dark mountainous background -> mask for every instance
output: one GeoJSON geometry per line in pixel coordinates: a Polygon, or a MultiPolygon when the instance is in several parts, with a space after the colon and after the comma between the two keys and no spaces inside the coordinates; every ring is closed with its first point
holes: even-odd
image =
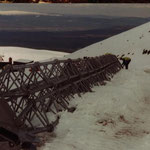
{"type": "Polygon", "coordinates": [[[38,49],[43,49],[54,50],[59,51],[72,52],[89,45],[94,43],[105,39],[114,35],[130,29],[137,26],[150,21],[150,18],[126,17],[112,17],[96,15],[87,17],[89,16],[65,15],[54,14],[50,15],[0,15],[0,46],[17,46],[33,48],[38,49]]]}

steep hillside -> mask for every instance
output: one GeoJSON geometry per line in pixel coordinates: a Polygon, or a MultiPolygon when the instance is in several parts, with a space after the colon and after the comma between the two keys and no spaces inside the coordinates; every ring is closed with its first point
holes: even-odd
{"type": "Polygon", "coordinates": [[[131,63],[133,67],[137,67],[143,66],[143,62],[142,64],[141,61],[145,61],[145,65],[149,63],[150,63],[150,59],[148,59],[150,56],[146,55],[142,55],[143,49],[150,50],[150,45],[149,41],[150,37],[150,22],[149,22],[145,24],[132,29],[117,35],[100,42],[97,43],[84,48],[69,55],[67,57],[75,58],[87,56],[98,56],[106,53],[110,53],[115,54],[120,56],[123,54],[132,58],[132,63],[131,63]]]}
{"type": "Polygon", "coordinates": [[[150,23],[148,23],[118,35],[110,38],[104,41],[94,44],[69,55],[65,57],[70,58],[75,58],[87,56],[94,56],[103,54],[107,52],[121,55],[124,54],[130,56],[132,59],[131,64],[128,70],[122,70],[111,80],[113,81],[107,83],[106,86],[94,87],[93,90],[95,92],[83,94],[82,98],[75,96],[71,103],[77,106],[77,110],[73,114],[66,112],[60,112],[61,117],[60,122],[57,128],[53,134],[44,134],[45,140],[46,143],[39,149],[42,150],[51,150],[49,149],[57,150],[61,149],[62,150],[150,150],[150,126],[149,128],[150,120],[149,116],[150,110],[150,55],[142,55],[143,49],[150,49],[150,45],[149,41],[150,37],[150,23]]]}

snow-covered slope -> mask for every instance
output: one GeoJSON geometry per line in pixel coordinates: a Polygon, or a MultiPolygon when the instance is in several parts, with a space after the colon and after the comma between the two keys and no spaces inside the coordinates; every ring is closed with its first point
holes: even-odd
{"type": "Polygon", "coordinates": [[[150,150],[150,116],[149,118],[150,110],[150,74],[146,74],[145,72],[129,71],[124,70],[119,73],[105,86],[96,87],[93,89],[95,92],[82,95],[82,98],[76,97],[73,101],[77,106],[77,110],[73,114],[66,112],[62,113],[60,122],[55,132],[55,137],[54,135],[47,137],[49,138],[44,146],[40,150],[91,150],[150,150]]]}
{"type": "Polygon", "coordinates": [[[4,55],[4,61],[8,61],[8,58],[11,57],[12,57],[13,60],[22,59],[32,60],[36,61],[47,60],[57,58],[64,57],[62,56],[69,54],[67,53],[54,51],[44,50],[38,50],[26,48],[18,47],[0,47],[0,55],[4,55]]]}
{"type": "Polygon", "coordinates": [[[81,99],[76,96],[72,101],[73,105],[77,105],[77,110],[73,114],[66,112],[62,112],[60,122],[56,129],[54,133],[50,135],[44,134],[47,137],[46,144],[42,147],[38,149],[43,150],[104,150],[150,150],[150,116],[149,118],[150,110],[150,55],[142,55],[143,48],[150,50],[150,23],[148,23],[113,37],[80,50],[65,57],[75,58],[87,56],[94,56],[103,54],[107,52],[119,55],[124,54],[132,58],[131,64],[129,66],[129,70],[122,70],[109,82],[104,86],[94,87],[93,90],[95,92],[83,94],[81,99]],[[128,55],[128,53],[132,53],[128,55]]]}
{"type": "Polygon", "coordinates": [[[143,63],[141,66],[141,61],[144,60],[144,64],[146,65],[146,64],[150,63],[150,59],[147,59],[149,56],[145,55],[141,55],[144,48],[145,49],[150,50],[150,22],[149,22],[145,24],[117,35],[109,38],[105,40],[89,46],[79,50],[72,54],[65,57],[77,58],[87,56],[98,56],[107,53],[107,52],[110,53],[118,55],[122,56],[120,55],[124,54],[132,58],[132,62],[131,66],[136,67],[143,67],[143,63]],[[131,54],[128,54],[129,53],[131,54]],[[146,61],[145,60],[146,58],[146,61]]]}

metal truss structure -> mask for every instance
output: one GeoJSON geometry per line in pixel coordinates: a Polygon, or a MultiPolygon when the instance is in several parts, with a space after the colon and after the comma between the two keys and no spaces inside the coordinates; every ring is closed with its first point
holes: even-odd
{"type": "MultiPolygon", "coordinates": [[[[20,65],[8,65],[5,69],[0,71],[0,113],[3,113],[3,117],[0,116],[0,131],[1,133],[1,129],[6,129],[17,134],[18,130],[30,131],[30,133],[37,133],[45,131],[53,131],[54,127],[58,122],[58,112],[65,110],[71,111],[73,109],[69,105],[69,101],[73,98],[76,93],[81,97],[81,93],[92,92],[92,87],[95,85],[104,85],[106,80],[111,80],[114,74],[118,72],[122,68],[120,63],[115,55],[107,54],[109,55],[105,55],[97,57],[85,57],[82,59],[78,59],[56,60],[48,62],[36,62],[32,64],[20,65]]],[[[7,140],[6,134],[0,133],[1,136],[7,140]]]]}

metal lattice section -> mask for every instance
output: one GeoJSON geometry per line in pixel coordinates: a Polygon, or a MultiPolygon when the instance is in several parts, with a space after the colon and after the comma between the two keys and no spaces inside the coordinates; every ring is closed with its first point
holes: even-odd
{"type": "Polygon", "coordinates": [[[112,76],[116,73],[121,69],[121,65],[116,56],[114,55],[106,55],[98,57],[85,57],[82,59],[78,59],[74,60],[70,59],[66,60],[56,60],[49,62],[45,62],[41,63],[37,62],[33,64],[22,65],[18,66],[11,65],[6,67],[0,74],[0,99],[7,102],[14,114],[14,119],[17,126],[23,128],[30,129],[35,132],[40,132],[44,130],[50,130],[50,128],[55,121],[57,117],[57,112],[64,110],[69,110],[69,100],[77,93],[80,97],[80,93],[91,92],[94,85],[103,85],[105,80],[110,80],[112,76]]]}

